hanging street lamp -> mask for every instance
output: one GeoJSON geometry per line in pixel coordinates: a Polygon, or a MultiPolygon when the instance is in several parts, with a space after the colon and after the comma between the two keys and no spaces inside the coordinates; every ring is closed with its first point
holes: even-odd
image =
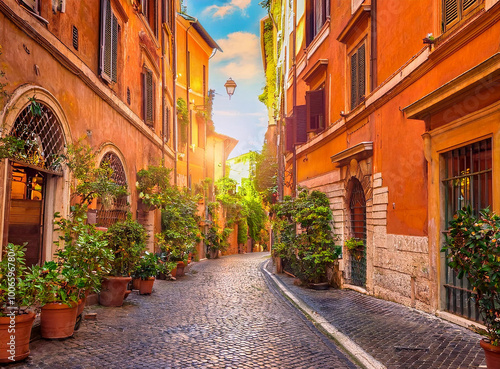
{"type": "Polygon", "coordinates": [[[237,84],[231,79],[233,78],[229,78],[226,82],[224,86],[225,86],[228,96],[229,94],[229,99],[231,99],[231,97],[234,93],[235,89],[237,86],[237,84]]]}

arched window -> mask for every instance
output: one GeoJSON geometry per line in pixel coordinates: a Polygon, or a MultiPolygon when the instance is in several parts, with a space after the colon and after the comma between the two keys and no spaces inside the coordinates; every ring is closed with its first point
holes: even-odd
{"type": "Polygon", "coordinates": [[[36,103],[40,108],[36,114],[33,114],[33,104],[29,105],[22,110],[16,119],[12,129],[10,135],[25,141],[24,151],[13,158],[29,164],[34,165],[42,169],[60,172],[61,155],[65,144],[64,133],[56,117],[49,107],[41,103],[36,103]]]}
{"type": "MultiPolygon", "coordinates": [[[[97,205],[97,225],[107,227],[121,220],[124,220],[128,211],[127,195],[124,195],[113,200],[113,204],[106,206],[99,198],[97,205]]],[[[124,168],[120,159],[114,152],[109,152],[104,155],[99,166],[108,165],[113,171],[112,179],[119,185],[127,185],[127,182],[124,168]]]]}

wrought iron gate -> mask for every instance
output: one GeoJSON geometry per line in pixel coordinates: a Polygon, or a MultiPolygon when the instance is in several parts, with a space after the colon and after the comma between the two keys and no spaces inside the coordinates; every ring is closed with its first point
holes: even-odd
{"type": "Polygon", "coordinates": [[[355,257],[351,255],[348,280],[350,284],[362,287],[366,287],[366,202],[363,187],[357,178],[351,178],[352,186],[349,205],[350,209],[350,233],[352,237],[363,241],[365,247],[363,253],[360,257],[355,257]]]}

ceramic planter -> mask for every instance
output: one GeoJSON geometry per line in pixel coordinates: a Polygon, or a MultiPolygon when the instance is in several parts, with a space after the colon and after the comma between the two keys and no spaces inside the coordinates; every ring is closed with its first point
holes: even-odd
{"type": "Polygon", "coordinates": [[[176,268],[176,273],[175,277],[178,278],[184,276],[185,274],[184,269],[185,271],[185,263],[183,261],[179,261],[176,268]]]}
{"type": "Polygon", "coordinates": [[[138,290],[140,289],[141,279],[142,278],[133,278],[132,281],[132,290],[138,290]]]}
{"type": "Polygon", "coordinates": [[[56,339],[66,338],[72,336],[74,332],[75,323],[77,316],[78,304],[73,302],[69,305],[61,303],[51,303],[44,305],[41,309],[41,335],[43,338],[56,339]]]}
{"type": "Polygon", "coordinates": [[[150,277],[146,279],[142,279],[140,283],[139,293],[142,295],[151,294],[153,289],[153,286],[155,281],[155,277],[150,277]]]}
{"type": "Polygon", "coordinates": [[[122,306],[123,302],[127,289],[127,284],[131,281],[132,277],[106,277],[103,281],[101,286],[101,290],[99,294],[99,303],[104,306],[113,307],[117,307],[122,306]]]}
{"type": "Polygon", "coordinates": [[[14,320],[15,324],[15,333],[9,331],[10,321],[11,323],[10,317],[0,317],[0,363],[13,363],[12,357],[16,361],[22,360],[28,357],[30,353],[29,346],[33,322],[35,318],[35,313],[27,313],[29,314],[16,315],[14,320]],[[11,340],[11,335],[15,336],[14,340],[11,340]]]}
{"type": "Polygon", "coordinates": [[[484,340],[480,340],[480,345],[483,349],[485,353],[486,363],[487,368],[490,369],[500,369],[500,346],[494,346],[484,340]]]}

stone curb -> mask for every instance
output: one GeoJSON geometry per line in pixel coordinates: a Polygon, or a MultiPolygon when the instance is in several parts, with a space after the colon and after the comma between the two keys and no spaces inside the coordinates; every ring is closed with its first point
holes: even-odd
{"type": "Polygon", "coordinates": [[[267,264],[271,262],[271,259],[262,264],[265,264],[262,269],[287,298],[309,319],[318,327],[326,332],[347,352],[352,356],[366,369],[386,369],[386,367],[374,358],[348,337],[339,331],[322,316],[313,310],[306,304],[292,293],[280,280],[267,270],[267,264]]]}

